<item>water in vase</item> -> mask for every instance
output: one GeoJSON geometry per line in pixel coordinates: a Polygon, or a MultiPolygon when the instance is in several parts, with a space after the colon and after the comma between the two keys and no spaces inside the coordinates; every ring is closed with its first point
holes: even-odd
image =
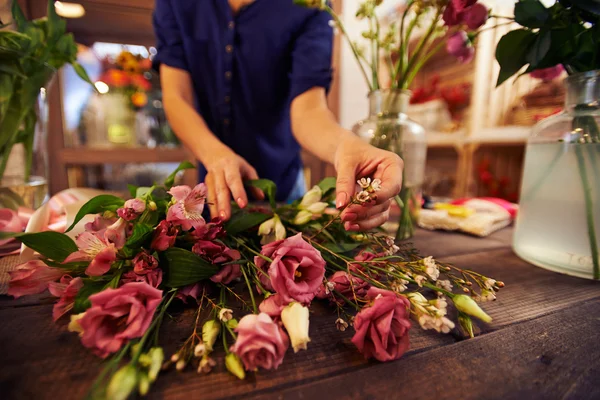
{"type": "Polygon", "coordinates": [[[582,180],[578,160],[583,159],[593,205],[592,210],[597,242],[600,238],[600,144],[545,143],[543,144],[529,144],[527,148],[519,211],[513,245],[517,255],[534,264],[554,271],[592,279],[593,264],[582,180]]]}

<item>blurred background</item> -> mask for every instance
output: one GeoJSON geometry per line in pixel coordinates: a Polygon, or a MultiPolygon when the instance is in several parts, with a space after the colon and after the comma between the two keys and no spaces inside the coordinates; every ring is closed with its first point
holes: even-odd
{"type": "MultiPolygon", "coordinates": [[[[78,60],[86,69],[98,90],[97,94],[67,66],[60,71],[48,93],[49,114],[48,131],[49,184],[51,194],[69,187],[84,186],[110,190],[124,190],[127,184],[148,185],[165,177],[180,161],[193,159],[181,146],[166,120],[162,104],[159,76],[151,68],[151,61],[156,51],[151,19],[154,3],[148,0],[85,0],[70,2],[55,2],[57,12],[67,19],[67,30],[73,33],[79,49],[78,60]]],[[[478,38],[473,62],[462,64],[444,50],[429,60],[412,84],[412,96],[408,114],[425,128],[428,148],[424,193],[439,197],[492,196],[514,201],[518,199],[525,144],[531,126],[562,108],[564,93],[557,81],[546,82],[525,76],[495,88],[498,66],[494,58],[495,45],[503,34],[515,27],[507,24],[483,32],[478,38]]],[[[329,96],[330,107],[342,125],[349,129],[368,114],[367,89],[348,44],[336,34],[333,57],[334,81],[329,96]]],[[[354,18],[358,0],[335,0],[332,7],[341,14],[349,34],[359,37],[366,22],[354,18]]],[[[306,179],[311,184],[334,173],[333,168],[308,154],[304,154],[306,179]]],[[[28,18],[37,18],[46,15],[47,0],[18,0],[28,18]]],[[[386,0],[380,10],[384,21],[396,21],[405,8],[404,1],[386,0]]],[[[484,1],[495,15],[512,15],[514,1],[484,1]]],[[[0,0],[0,17],[8,21],[10,14],[10,0],[0,0]]],[[[191,184],[196,180],[195,172],[190,172],[183,178],[191,184]]]]}

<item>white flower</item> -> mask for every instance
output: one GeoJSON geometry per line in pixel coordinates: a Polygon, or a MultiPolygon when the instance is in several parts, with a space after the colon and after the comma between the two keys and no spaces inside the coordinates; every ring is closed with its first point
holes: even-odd
{"type": "Polygon", "coordinates": [[[480,301],[484,302],[488,301],[492,301],[496,300],[496,296],[494,291],[493,290],[489,290],[485,289],[481,291],[480,301]]]}
{"type": "Polygon", "coordinates": [[[259,226],[258,233],[261,237],[261,244],[267,244],[279,240],[286,239],[286,232],[285,228],[277,214],[275,214],[272,218],[264,222],[259,226]]]}
{"type": "Polygon", "coordinates": [[[301,202],[298,206],[299,211],[294,219],[293,223],[296,225],[301,225],[306,223],[310,221],[313,216],[320,216],[324,211],[327,208],[328,204],[320,201],[322,196],[322,190],[317,186],[315,186],[305,194],[301,202]]]}
{"type": "Polygon", "coordinates": [[[392,281],[391,287],[392,291],[397,292],[395,293],[400,293],[404,292],[407,288],[406,284],[403,282],[408,282],[403,280],[402,280],[392,281]]]}
{"type": "Polygon", "coordinates": [[[224,322],[226,322],[232,319],[233,317],[233,311],[230,309],[226,308],[222,308],[219,312],[219,319],[224,322]]]}
{"type": "Polygon", "coordinates": [[[426,279],[426,277],[422,275],[418,275],[414,276],[415,283],[417,283],[419,287],[422,287],[423,285],[423,283],[426,279]]]}
{"type": "Polygon", "coordinates": [[[433,257],[430,256],[423,259],[423,262],[426,268],[426,272],[429,277],[434,281],[435,281],[439,278],[440,272],[433,258],[433,257]]]}
{"type": "Polygon", "coordinates": [[[396,254],[400,249],[399,246],[398,246],[394,244],[384,253],[389,256],[396,254]]]}
{"type": "Polygon", "coordinates": [[[394,246],[395,245],[395,241],[393,237],[389,236],[385,236],[384,239],[385,242],[388,247],[394,246]]]}
{"type": "Polygon", "coordinates": [[[493,288],[496,284],[496,280],[489,278],[485,280],[484,284],[485,288],[489,290],[493,290],[493,288]]]}
{"type": "Polygon", "coordinates": [[[372,181],[370,186],[373,192],[377,192],[381,190],[381,180],[376,178],[372,181]]]}
{"type": "Polygon", "coordinates": [[[448,280],[439,280],[436,282],[436,286],[437,286],[448,291],[452,291],[453,285],[452,287],[452,283],[448,280]]]}
{"type": "Polygon", "coordinates": [[[294,352],[297,352],[302,349],[307,350],[307,343],[310,342],[309,334],[309,313],[308,308],[303,306],[300,303],[294,302],[284,308],[281,313],[281,319],[289,335],[294,352]]]}
{"type": "Polygon", "coordinates": [[[206,356],[200,361],[198,369],[198,373],[206,373],[204,374],[210,373],[212,369],[216,364],[216,362],[211,358],[207,356],[206,356]]]}
{"type": "Polygon", "coordinates": [[[200,343],[196,345],[194,349],[194,356],[200,358],[198,357],[202,357],[205,353],[205,347],[204,343],[200,343]]]}
{"type": "Polygon", "coordinates": [[[364,190],[363,190],[356,195],[356,199],[357,201],[362,203],[367,202],[370,200],[370,193],[364,190]]]}
{"type": "Polygon", "coordinates": [[[341,318],[339,318],[335,321],[336,327],[338,330],[343,332],[344,331],[348,328],[348,323],[341,318]]]}
{"type": "Polygon", "coordinates": [[[419,324],[424,330],[433,329],[437,331],[437,332],[446,334],[450,332],[455,326],[453,322],[446,317],[436,317],[426,314],[422,314],[418,319],[419,324]]]}
{"type": "Polygon", "coordinates": [[[320,188],[318,188],[320,187],[315,185],[304,195],[298,208],[305,209],[307,208],[311,205],[320,201],[322,196],[322,192],[320,188]]]}
{"type": "Polygon", "coordinates": [[[368,178],[362,178],[356,182],[361,186],[361,188],[366,189],[371,185],[371,179],[367,177],[368,178]]]}
{"type": "Polygon", "coordinates": [[[180,357],[179,353],[174,353],[171,357],[171,359],[170,357],[171,362],[175,363],[178,362],[178,361],[180,357]]]}
{"type": "Polygon", "coordinates": [[[295,225],[302,225],[307,223],[312,219],[313,215],[310,211],[306,210],[300,210],[296,215],[293,221],[294,226],[295,225]]]}
{"type": "Polygon", "coordinates": [[[306,207],[306,211],[310,212],[314,215],[319,215],[323,213],[326,208],[327,208],[328,204],[324,202],[316,202],[306,207]]]}
{"type": "Polygon", "coordinates": [[[183,371],[187,363],[186,363],[185,359],[179,359],[176,364],[176,370],[179,371],[183,371]]]}
{"type": "Polygon", "coordinates": [[[325,286],[325,290],[326,294],[329,294],[335,290],[335,283],[333,282],[327,282],[325,286]]]}

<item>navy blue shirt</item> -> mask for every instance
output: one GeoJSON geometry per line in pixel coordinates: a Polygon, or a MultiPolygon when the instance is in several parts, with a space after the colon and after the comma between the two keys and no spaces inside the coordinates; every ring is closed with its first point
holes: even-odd
{"type": "MultiPolygon", "coordinates": [[[[189,72],[193,82],[197,110],[217,137],[256,169],[259,177],[273,180],[278,186],[278,200],[284,200],[291,190],[302,167],[298,144],[292,135],[290,119],[290,104],[295,97],[314,87],[329,88],[332,76],[331,65],[333,31],[329,24],[330,16],[324,12],[294,5],[292,0],[256,0],[234,15],[227,0],[156,0],[153,22],[157,40],[157,54],[153,61],[156,69],[160,63],[189,72]]],[[[201,166],[199,178],[204,179],[206,171],[201,166]]]]}

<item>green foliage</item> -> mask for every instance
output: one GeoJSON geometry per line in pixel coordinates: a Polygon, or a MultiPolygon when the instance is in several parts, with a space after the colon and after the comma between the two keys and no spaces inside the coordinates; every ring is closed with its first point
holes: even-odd
{"type": "Polygon", "coordinates": [[[332,193],[336,186],[336,178],[334,177],[326,177],[316,185],[321,189],[322,193],[322,198],[326,198],[328,195],[332,193]]]}
{"type": "Polygon", "coordinates": [[[125,243],[125,247],[132,249],[137,249],[143,246],[143,244],[151,238],[154,229],[153,226],[145,223],[136,223],[134,226],[133,231],[131,235],[125,243]]]}
{"type": "Polygon", "coordinates": [[[30,248],[38,252],[45,257],[60,262],[64,261],[70,254],[77,251],[78,247],[72,239],[66,235],[61,233],[50,231],[45,232],[20,234],[15,237],[20,241],[30,248]]]}
{"type": "Polygon", "coordinates": [[[226,232],[230,235],[237,235],[252,228],[256,227],[271,217],[271,215],[255,212],[251,213],[241,210],[232,215],[229,221],[225,224],[225,228],[226,232]]]}
{"type": "Polygon", "coordinates": [[[91,199],[86,203],[82,207],[78,212],[74,221],[71,226],[67,229],[67,233],[68,232],[73,229],[78,222],[85,216],[89,214],[97,214],[109,210],[114,210],[124,204],[124,200],[119,197],[112,195],[100,195],[91,199]]]}
{"type": "Polygon", "coordinates": [[[497,83],[499,85],[520,71],[524,66],[528,66],[524,73],[528,73],[540,69],[547,68],[560,64],[564,66],[568,73],[574,73],[600,69],[600,13],[600,2],[596,0],[562,0],[547,8],[538,0],[520,0],[515,5],[515,21],[524,28],[509,32],[501,38],[496,50],[496,58],[500,66],[500,71],[497,83]]]}
{"type": "Polygon", "coordinates": [[[87,278],[83,278],[83,287],[78,291],[74,301],[73,313],[76,314],[86,311],[91,305],[89,298],[90,296],[99,292],[107,288],[107,282],[103,280],[98,280],[87,278]]]}
{"type": "Polygon", "coordinates": [[[244,182],[247,186],[251,186],[257,188],[262,191],[265,195],[271,206],[274,210],[276,207],[276,186],[274,182],[270,180],[266,179],[257,179],[255,180],[248,180],[244,182]]]}
{"type": "Polygon", "coordinates": [[[169,189],[173,186],[176,176],[180,171],[190,169],[194,169],[195,167],[191,162],[187,161],[183,162],[177,167],[175,171],[168,176],[164,183],[164,186],[169,189]]]}
{"type": "Polygon", "coordinates": [[[219,267],[208,262],[190,251],[181,248],[173,247],[160,254],[161,265],[165,267],[167,277],[165,281],[167,286],[176,288],[192,284],[211,277],[219,270],[219,267]]]}

